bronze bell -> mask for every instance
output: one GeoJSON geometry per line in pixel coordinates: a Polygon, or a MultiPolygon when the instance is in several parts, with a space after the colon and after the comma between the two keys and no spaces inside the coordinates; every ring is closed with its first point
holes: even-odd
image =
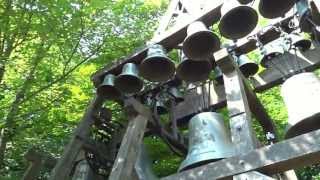
{"type": "Polygon", "coordinates": [[[208,60],[207,59],[200,61],[195,61],[191,59],[184,55],[184,53],[181,53],[181,58],[180,56],[181,61],[177,68],[177,76],[181,79],[185,81],[190,83],[195,82],[199,82],[208,79],[210,72],[212,69],[212,63],[208,60]]]}
{"type": "Polygon", "coordinates": [[[120,91],[114,86],[115,76],[112,74],[107,74],[104,78],[103,82],[101,83],[97,89],[97,94],[103,97],[108,100],[116,100],[120,99],[121,95],[120,91]]]}
{"type": "Polygon", "coordinates": [[[234,155],[234,147],[231,140],[230,136],[224,124],[223,118],[220,114],[213,112],[204,112],[195,116],[190,120],[189,125],[189,144],[188,153],[186,158],[179,167],[179,171],[182,171],[194,168],[211,162],[230,157],[234,155]]]}
{"type": "Polygon", "coordinates": [[[287,138],[291,138],[315,130],[320,129],[320,108],[319,104],[320,100],[320,78],[313,73],[308,72],[295,75],[286,80],[283,84],[281,90],[281,94],[284,99],[288,112],[289,119],[288,120],[288,129],[285,136],[287,138]]]}
{"type": "Polygon", "coordinates": [[[312,43],[311,42],[311,41],[302,37],[297,34],[292,33],[292,34],[289,35],[289,37],[293,46],[296,48],[300,49],[301,51],[305,51],[309,49],[310,49],[312,43]]]}
{"type": "Polygon", "coordinates": [[[254,30],[257,25],[258,21],[258,15],[256,11],[252,8],[250,6],[242,5],[237,1],[235,0],[227,0],[223,5],[221,9],[221,19],[219,24],[219,28],[221,35],[229,39],[239,39],[244,37],[254,30]]]}
{"type": "Polygon", "coordinates": [[[259,5],[259,11],[262,16],[266,18],[271,19],[283,16],[294,6],[296,0],[260,0],[259,5]]]}
{"type": "Polygon", "coordinates": [[[247,77],[255,75],[258,71],[259,67],[258,64],[257,64],[249,59],[249,57],[245,55],[240,55],[240,56],[235,59],[237,59],[237,63],[239,67],[240,70],[245,77],[247,77]]]}
{"type": "Polygon", "coordinates": [[[277,42],[275,43],[269,44],[263,47],[263,56],[261,60],[260,61],[260,65],[265,68],[268,68],[270,61],[271,60],[276,57],[281,55],[284,54],[284,50],[282,46],[277,42]]]}
{"type": "Polygon", "coordinates": [[[139,73],[137,65],[136,65],[132,63],[128,63],[124,65],[122,69],[122,73],[115,79],[115,87],[125,94],[131,94],[140,92],[140,91],[143,87],[143,82],[139,77],[138,75],[139,73]]]}
{"type": "Polygon", "coordinates": [[[168,91],[168,94],[169,92],[171,96],[174,97],[176,103],[179,103],[184,101],[184,97],[183,96],[179,90],[178,88],[174,87],[170,87],[168,91]]]}
{"type": "Polygon", "coordinates": [[[217,83],[221,85],[222,84],[224,84],[223,75],[223,74],[220,68],[216,66],[214,70],[215,76],[215,80],[217,83]]]}
{"type": "Polygon", "coordinates": [[[172,78],[175,72],[175,65],[172,61],[166,54],[166,50],[161,45],[155,44],[150,47],[148,51],[147,56],[143,61],[140,66],[140,72],[141,76],[148,80],[152,82],[163,82],[167,81],[172,78]]]}
{"type": "Polygon", "coordinates": [[[311,12],[309,8],[309,5],[308,0],[298,0],[296,4],[296,8],[298,16],[299,26],[302,32],[311,32],[313,27],[312,23],[309,20],[307,20],[312,18],[311,16],[311,12]]]}
{"type": "Polygon", "coordinates": [[[214,51],[218,50],[220,46],[220,42],[218,36],[211,31],[208,30],[205,24],[199,21],[197,21],[190,24],[187,29],[187,36],[184,41],[182,49],[185,55],[193,60],[200,61],[202,61],[206,59],[210,56],[211,56],[214,51]]]}

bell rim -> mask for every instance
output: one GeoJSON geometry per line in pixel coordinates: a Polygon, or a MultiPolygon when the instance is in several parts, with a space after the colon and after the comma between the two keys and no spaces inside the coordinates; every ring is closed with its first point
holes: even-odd
{"type": "MultiPolygon", "coordinates": [[[[187,36],[184,40],[182,46],[182,50],[185,55],[189,58],[195,61],[202,61],[210,56],[211,52],[213,53],[213,52],[217,51],[220,47],[220,40],[218,36],[212,31],[208,30],[203,30],[195,33],[190,36],[187,36]],[[188,52],[186,45],[186,44],[190,44],[191,41],[192,43],[192,38],[193,38],[198,35],[205,33],[205,35],[209,35],[213,39],[213,43],[214,42],[212,47],[210,47],[210,53],[207,54],[200,57],[194,57],[188,53],[188,52]]],[[[188,49],[192,49],[193,48],[188,48],[188,49]]]]}
{"type": "Polygon", "coordinates": [[[269,19],[274,19],[280,17],[284,15],[295,5],[295,1],[293,0],[289,1],[292,3],[290,5],[283,9],[283,6],[282,9],[284,13],[283,14],[277,13],[273,11],[272,13],[265,13],[265,11],[263,9],[263,2],[265,1],[260,0],[258,7],[259,13],[262,17],[269,19]]]}
{"type": "Polygon", "coordinates": [[[288,123],[286,134],[285,132],[285,139],[293,138],[294,137],[310,132],[315,130],[320,129],[320,112],[319,112],[312,115],[311,116],[299,121],[299,122],[293,125],[289,125],[288,123]],[[308,127],[309,129],[306,130],[306,127],[308,127]],[[311,127],[313,128],[310,129],[310,127],[311,127]]]}
{"type": "Polygon", "coordinates": [[[121,93],[115,86],[109,85],[100,85],[97,89],[97,94],[108,100],[115,100],[120,99],[121,95],[121,93]],[[105,92],[108,91],[107,93],[105,92]]]}
{"type": "Polygon", "coordinates": [[[246,65],[242,66],[239,67],[240,70],[246,78],[254,75],[258,72],[259,68],[259,65],[253,62],[248,62],[246,65]]]}
{"type": "MultiPolygon", "coordinates": [[[[178,170],[178,172],[186,171],[186,170],[197,167],[201,166],[208,163],[218,161],[223,159],[225,158],[215,158],[214,156],[218,156],[219,155],[213,155],[214,153],[215,152],[208,152],[206,153],[201,153],[198,158],[192,158],[193,160],[190,160],[191,158],[187,159],[184,160],[181,164],[178,170]],[[210,159],[206,158],[208,157],[203,157],[201,158],[201,155],[209,156],[206,154],[210,154],[214,157],[210,157],[210,159]],[[195,160],[199,160],[199,159],[203,159],[204,160],[197,161],[195,160]],[[189,163],[186,163],[187,162],[189,163]]],[[[228,157],[224,157],[226,158],[228,157]]]]}
{"type": "Polygon", "coordinates": [[[311,41],[306,39],[301,39],[303,40],[298,41],[293,44],[297,47],[298,47],[303,51],[305,51],[311,48],[312,41],[311,43],[311,41]]]}
{"type": "MultiPolygon", "coordinates": [[[[139,67],[139,75],[143,77],[145,79],[151,82],[165,82],[169,80],[174,76],[175,72],[175,66],[174,62],[170,59],[162,56],[152,56],[145,58],[142,62],[139,67]],[[158,78],[154,76],[151,76],[149,75],[153,73],[149,73],[150,71],[150,65],[148,68],[148,64],[151,62],[156,62],[154,61],[159,61],[157,64],[159,64],[159,62],[165,62],[166,64],[168,74],[167,76],[163,76],[163,78],[158,78]]],[[[161,74],[163,73],[158,73],[161,74]]],[[[155,65],[157,66],[159,65],[155,65]]]]}
{"type": "Polygon", "coordinates": [[[134,94],[140,92],[143,87],[143,81],[138,77],[133,75],[125,74],[121,74],[123,75],[119,75],[115,80],[114,84],[117,89],[121,92],[125,93],[126,94],[134,94]],[[127,81],[136,81],[132,84],[137,84],[134,86],[126,87],[126,88],[122,86],[122,84],[127,81]]]}
{"type": "Polygon", "coordinates": [[[248,6],[244,5],[241,5],[236,8],[232,9],[225,14],[221,17],[220,22],[218,26],[219,31],[222,36],[228,39],[240,39],[246,36],[252,32],[256,27],[258,23],[258,18],[259,18],[258,14],[255,9],[252,8],[248,6]],[[248,11],[244,14],[249,14],[253,15],[253,21],[251,22],[254,22],[252,26],[253,27],[248,28],[248,33],[235,36],[233,36],[229,34],[223,33],[226,31],[222,31],[226,29],[225,27],[225,23],[224,23],[230,14],[234,13],[234,11],[239,10],[237,9],[241,8],[246,11],[248,11]]]}
{"type": "MultiPolygon", "coordinates": [[[[179,78],[187,82],[191,83],[196,82],[200,82],[205,80],[208,79],[209,76],[212,69],[212,64],[208,61],[200,61],[186,60],[182,62],[177,66],[176,73],[178,77],[179,78]],[[200,77],[199,75],[195,76],[194,74],[191,75],[188,71],[189,68],[186,67],[190,66],[194,66],[196,63],[200,63],[204,64],[202,66],[204,67],[200,68],[202,71],[200,72],[206,72],[207,73],[203,73],[200,77]],[[190,78],[189,76],[185,76],[186,74],[190,74],[190,78]],[[206,71],[205,71],[202,69],[207,68],[206,71]]],[[[198,66],[197,68],[199,68],[198,66]]]]}

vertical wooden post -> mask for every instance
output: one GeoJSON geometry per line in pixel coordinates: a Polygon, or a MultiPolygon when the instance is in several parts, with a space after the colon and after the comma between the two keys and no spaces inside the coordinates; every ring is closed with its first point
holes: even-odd
{"type": "Polygon", "coordinates": [[[110,180],[119,180],[130,179],[132,175],[134,168],[138,155],[140,146],[142,142],[143,137],[147,122],[151,117],[150,111],[144,107],[144,106],[134,99],[130,99],[125,102],[130,106],[126,107],[127,114],[129,118],[129,122],[127,130],[123,138],[117,157],[113,166],[112,171],[109,177],[110,180]]]}
{"type": "Polygon", "coordinates": [[[74,132],[70,141],[66,146],[64,152],[62,156],[53,170],[49,179],[50,180],[57,180],[68,179],[69,174],[70,176],[72,166],[82,147],[82,143],[78,136],[83,137],[88,137],[90,133],[90,126],[92,125],[93,121],[93,115],[98,108],[102,106],[103,100],[100,96],[96,96],[91,102],[80,123],[77,128],[74,132]]]}
{"type": "MultiPolygon", "coordinates": [[[[253,150],[257,147],[256,137],[252,127],[252,115],[250,110],[249,101],[247,96],[244,82],[240,71],[235,63],[233,58],[226,49],[223,49],[214,54],[217,64],[223,72],[223,76],[226,94],[227,106],[229,113],[229,120],[231,131],[232,140],[234,144],[237,155],[241,155],[253,150]]],[[[259,176],[259,179],[273,179],[269,177],[254,171],[234,176],[233,179],[236,180],[257,179],[259,176]]]]}
{"type": "Polygon", "coordinates": [[[37,179],[40,173],[42,166],[42,161],[40,156],[37,156],[36,158],[35,156],[33,160],[29,160],[29,166],[27,170],[25,172],[22,179],[25,180],[32,180],[37,179]]]}

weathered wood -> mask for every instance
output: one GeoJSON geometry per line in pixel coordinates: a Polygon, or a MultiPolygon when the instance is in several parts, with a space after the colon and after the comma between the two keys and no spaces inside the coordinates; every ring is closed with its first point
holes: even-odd
{"type": "MultiPolygon", "coordinates": [[[[275,68],[269,68],[254,76],[251,80],[255,92],[261,92],[276,86],[284,82],[283,75],[275,68]]],[[[299,63],[301,65],[301,69],[307,71],[313,71],[319,68],[320,68],[320,47],[315,47],[317,48],[313,49],[303,52],[297,52],[299,63]]],[[[295,63],[294,61],[295,55],[293,54],[285,54],[285,55],[278,57],[277,57],[275,61],[286,63],[295,63]]],[[[290,73],[286,69],[282,68],[282,72],[284,72],[286,76],[290,73]]]]}
{"type": "Polygon", "coordinates": [[[270,177],[258,172],[252,171],[254,172],[249,172],[235,176],[234,175],[233,180],[275,180],[275,179],[270,177]]]}
{"type": "Polygon", "coordinates": [[[320,129],[294,138],[271,145],[263,147],[247,153],[243,155],[226,159],[216,162],[177,174],[162,178],[164,180],[203,180],[214,179],[225,178],[251,171],[256,170],[263,173],[272,174],[280,173],[291,169],[300,168],[309,165],[315,164],[320,162],[320,129]]]}
{"type": "Polygon", "coordinates": [[[113,166],[112,171],[109,177],[110,180],[121,180],[126,179],[132,175],[132,174],[139,150],[143,137],[147,122],[151,117],[151,113],[140,103],[133,99],[129,99],[127,103],[131,104],[127,108],[133,107],[133,109],[138,112],[133,112],[133,110],[129,110],[129,122],[127,130],[124,136],[115,162],[113,166]]]}
{"type": "MultiPolygon", "coordinates": [[[[210,26],[219,20],[220,16],[220,10],[223,0],[216,0],[214,5],[209,8],[200,15],[197,15],[189,19],[185,22],[173,27],[169,30],[165,32],[161,33],[161,37],[157,37],[157,39],[153,39],[152,42],[157,43],[162,45],[169,50],[175,47],[182,42],[186,36],[186,31],[189,24],[197,20],[204,22],[208,26],[210,26]]],[[[121,71],[123,65],[129,62],[134,62],[138,64],[146,57],[148,48],[147,47],[138,51],[124,59],[116,61],[112,64],[110,64],[93,74],[92,78],[91,78],[95,86],[98,86],[101,82],[105,74],[111,73],[114,74],[119,74],[121,71]]]]}
{"type": "Polygon", "coordinates": [[[70,174],[73,163],[81,149],[83,144],[82,143],[77,136],[84,137],[89,137],[90,131],[90,127],[93,123],[93,115],[98,108],[102,106],[103,100],[101,97],[95,97],[91,102],[91,103],[88,107],[80,123],[77,128],[74,132],[70,141],[66,146],[64,150],[64,152],[62,156],[59,160],[57,164],[51,173],[50,180],[56,180],[67,179],[70,174]]]}

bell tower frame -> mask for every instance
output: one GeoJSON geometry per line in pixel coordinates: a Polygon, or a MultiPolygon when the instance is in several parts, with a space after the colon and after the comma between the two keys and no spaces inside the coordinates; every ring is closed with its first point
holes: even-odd
{"type": "MultiPolygon", "coordinates": [[[[262,72],[249,80],[245,78],[233,61],[230,50],[224,48],[214,53],[215,62],[223,73],[224,85],[216,85],[208,91],[203,91],[201,96],[193,94],[182,103],[171,107],[175,119],[186,117],[202,111],[209,107],[215,109],[227,106],[232,139],[236,146],[237,152],[236,156],[219,161],[210,163],[206,165],[162,178],[162,180],[181,180],[235,179],[239,180],[250,179],[261,179],[265,180],[280,179],[273,174],[282,174],[282,179],[296,180],[293,169],[320,162],[320,129],[294,138],[279,142],[276,126],[257,97],[255,92],[262,92],[283,83],[283,76],[271,69],[262,72]],[[262,126],[265,134],[269,133],[274,135],[271,145],[261,146],[258,141],[252,126],[252,117],[256,118],[262,126]],[[209,97],[206,99],[200,98],[204,96],[209,97]]],[[[105,74],[120,74],[123,65],[131,62],[138,63],[145,57],[149,44],[160,44],[168,50],[178,48],[186,35],[186,31],[189,24],[195,21],[201,21],[208,27],[216,23],[220,17],[220,9],[224,0],[206,1],[200,1],[211,3],[194,6],[190,0],[171,0],[167,10],[160,22],[152,40],[148,42],[146,47],[125,58],[105,67],[93,74],[92,81],[96,87],[101,83],[105,74]],[[181,14],[188,14],[188,19],[179,20],[181,14]]],[[[129,120],[127,128],[123,136],[121,145],[114,163],[109,179],[114,180],[139,179],[135,174],[135,164],[148,122],[152,120],[152,111],[140,102],[139,96],[148,92],[143,92],[136,97],[125,98],[123,107],[129,120]]],[[[87,143],[83,139],[89,138],[89,130],[93,122],[94,116],[103,103],[103,98],[97,95],[92,101],[66,147],[62,156],[58,161],[49,179],[54,180],[65,179],[69,176],[76,158],[87,143]]],[[[298,59],[302,62],[301,69],[308,71],[313,71],[320,68],[320,47],[316,45],[314,49],[298,54],[298,59]]],[[[231,52],[238,54],[244,54],[255,50],[257,42],[254,38],[235,42],[231,52]]],[[[264,40],[260,43],[265,44],[278,38],[274,29],[255,34],[264,40]]],[[[289,22],[293,16],[289,16],[272,25],[279,26],[289,22]]],[[[160,85],[146,91],[161,91],[160,85]]],[[[171,87],[176,82],[172,80],[164,84],[171,87]]],[[[214,86],[209,82],[205,86],[214,86]]]]}

